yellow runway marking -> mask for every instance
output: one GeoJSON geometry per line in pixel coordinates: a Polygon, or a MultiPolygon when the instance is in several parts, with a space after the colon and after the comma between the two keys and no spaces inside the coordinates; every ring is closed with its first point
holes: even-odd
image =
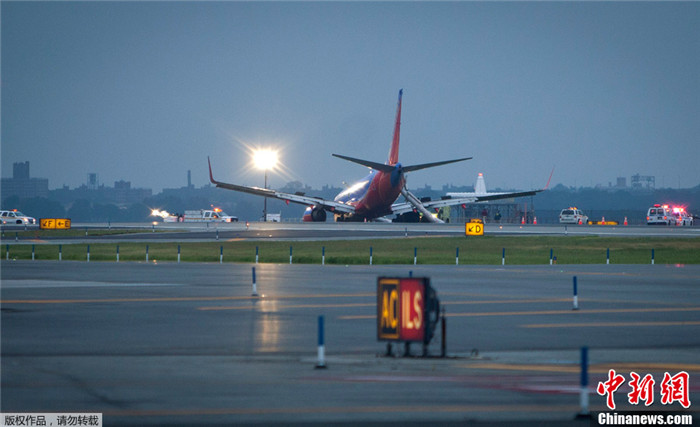
{"type": "Polygon", "coordinates": [[[528,328],[561,328],[584,327],[636,327],[659,326],[685,326],[700,325],[700,321],[677,321],[673,322],[669,321],[662,321],[658,322],[604,322],[582,323],[547,324],[534,324],[522,325],[519,327],[528,328]]]}
{"type": "Polygon", "coordinates": [[[441,302],[442,305],[467,305],[490,304],[514,304],[521,303],[525,304],[536,303],[559,302],[568,302],[572,300],[571,298],[553,298],[549,299],[537,299],[519,300],[515,299],[501,300],[485,300],[455,301],[449,301],[441,302]]]}
{"type": "MultiPolygon", "coordinates": [[[[310,304],[288,305],[279,305],[274,307],[276,311],[282,309],[305,308],[336,308],[359,307],[369,307],[367,306],[375,307],[377,303],[349,303],[345,304],[310,304]]],[[[252,306],[248,305],[249,306],[221,306],[199,307],[198,310],[206,311],[227,310],[250,310],[252,306]]]]}
{"type": "Polygon", "coordinates": [[[277,296],[265,298],[260,298],[248,296],[227,296],[205,297],[160,297],[138,298],[115,298],[93,299],[61,299],[39,300],[1,300],[0,304],[69,304],[92,303],[129,302],[175,302],[198,301],[218,301],[235,300],[239,301],[254,300],[264,301],[267,300],[293,299],[316,298],[364,297],[371,296],[376,297],[376,294],[330,294],[328,295],[303,295],[277,296]]]}
{"type": "Polygon", "coordinates": [[[575,310],[553,310],[531,311],[497,312],[469,313],[447,313],[447,317],[469,317],[492,316],[509,316],[532,315],[546,315],[569,314],[574,314],[611,313],[639,313],[662,312],[679,312],[700,311],[700,307],[666,307],[664,308],[651,308],[607,309],[575,310]]]}
{"type": "MultiPolygon", "coordinates": [[[[692,372],[700,372],[700,365],[696,364],[660,363],[612,363],[589,365],[589,373],[606,374],[611,368],[620,371],[633,371],[650,372],[669,371],[677,372],[681,371],[692,372]]],[[[537,365],[517,364],[495,363],[475,363],[458,365],[459,368],[473,369],[496,370],[539,372],[574,373],[580,373],[581,368],[579,364],[561,365],[537,365]]]]}
{"type": "Polygon", "coordinates": [[[136,417],[153,416],[195,416],[218,415],[259,415],[282,414],[334,414],[361,413],[365,414],[380,413],[437,413],[441,412],[458,413],[472,413],[476,412],[499,413],[512,413],[525,412],[548,413],[556,412],[573,413],[580,407],[573,405],[429,405],[394,405],[392,406],[349,406],[327,407],[304,407],[282,408],[277,407],[257,408],[199,408],[172,410],[140,410],[106,411],[102,415],[111,417],[122,416],[132,416],[136,417]]]}
{"type": "MultiPolygon", "coordinates": [[[[580,315],[598,313],[639,313],[662,312],[681,312],[700,311],[700,307],[669,307],[665,308],[648,308],[626,309],[604,309],[582,310],[552,310],[530,311],[496,312],[451,313],[447,313],[445,317],[471,317],[494,316],[516,316],[539,315],[569,315],[573,314],[580,315]]],[[[355,316],[340,316],[339,319],[346,320],[355,320],[376,318],[376,315],[357,315],[355,316]]]]}

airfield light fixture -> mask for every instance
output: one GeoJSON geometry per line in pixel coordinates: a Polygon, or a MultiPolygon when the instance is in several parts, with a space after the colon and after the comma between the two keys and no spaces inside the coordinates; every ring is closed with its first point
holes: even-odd
{"type": "Polygon", "coordinates": [[[278,158],[277,151],[269,149],[261,149],[254,152],[253,157],[253,161],[256,167],[256,168],[267,171],[267,170],[274,169],[277,164],[278,158]]]}

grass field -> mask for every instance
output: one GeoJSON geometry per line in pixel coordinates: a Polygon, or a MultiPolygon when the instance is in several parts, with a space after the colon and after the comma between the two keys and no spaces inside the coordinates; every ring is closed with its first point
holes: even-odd
{"type": "MultiPolygon", "coordinates": [[[[455,264],[458,250],[460,264],[499,265],[505,248],[505,263],[511,265],[550,264],[550,249],[558,264],[606,264],[608,248],[611,264],[650,264],[653,250],[656,264],[700,264],[700,238],[650,238],[555,236],[485,236],[481,237],[436,237],[360,240],[286,242],[270,241],[224,241],[210,242],[89,244],[90,261],[116,261],[117,247],[120,261],[145,261],[147,249],[149,262],[178,261],[178,247],[181,262],[218,262],[223,248],[223,262],[255,263],[257,250],[260,263],[289,263],[291,245],[294,263],[320,264],[325,251],[325,264],[358,265],[369,264],[371,250],[373,264],[413,264],[417,252],[417,264],[455,264]]],[[[32,249],[36,260],[59,260],[59,246],[51,244],[31,245],[5,244],[2,259],[32,259],[32,249]]],[[[60,247],[62,260],[87,260],[88,244],[71,244],[60,247]]]]}

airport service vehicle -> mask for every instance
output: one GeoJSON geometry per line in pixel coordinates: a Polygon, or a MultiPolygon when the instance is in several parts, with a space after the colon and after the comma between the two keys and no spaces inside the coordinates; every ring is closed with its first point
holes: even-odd
{"type": "Polygon", "coordinates": [[[36,224],[36,218],[30,217],[15,209],[11,210],[6,210],[0,211],[0,221],[4,224],[36,224]]]}
{"type": "Polygon", "coordinates": [[[655,205],[649,208],[648,212],[646,217],[648,225],[670,225],[675,223],[675,218],[672,211],[671,207],[668,205],[655,204],[655,205]]]}
{"type": "Polygon", "coordinates": [[[171,214],[166,211],[153,210],[151,215],[163,218],[163,222],[238,222],[238,217],[228,215],[219,208],[216,208],[212,210],[199,209],[201,210],[188,210],[183,214],[175,213],[177,214],[171,214]]]}
{"type": "Polygon", "coordinates": [[[582,211],[575,207],[570,207],[562,210],[559,216],[559,222],[565,224],[586,224],[588,220],[588,216],[585,215],[582,211]]]}
{"type": "Polygon", "coordinates": [[[672,212],[676,227],[677,226],[692,226],[694,222],[693,216],[688,213],[683,207],[673,207],[672,212]]]}
{"type": "Polygon", "coordinates": [[[216,208],[213,210],[186,210],[184,214],[183,218],[181,222],[238,222],[238,217],[228,215],[220,209],[216,208]]]}
{"type": "Polygon", "coordinates": [[[409,213],[415,213],[414,218],[439,223],[445,222],[432,215],[431,209],[435,210],[443,207],[492,200],[534,195],[542,190],[537,190],[514,193],[505,193],[497,195],[472,195],[465,197],[444,197],[439,200],[422,201],[406,189],[406,173],[471,159],[470,157],[406,166],[399,163],[399,146],[402,94],[400,89],[394,128],[393,137],[387,162],[381,163],[334,154],[333,156],[370,168],[369,176],[351,185],[332,200],[306,195],[300,192],[294,194],[281,192],[270,189],[233,184],[217,181],[213,177],[210,159],[209,164],[210,181],[217,187],[301,204],[308,207],[303,217],[303,221],[326,222],[327,211],[334,215],[336,221],[390,221],[386,216],[394,214],[398,216],[409,213]],[[396,202],[400,194],[404,196],[405,202],[396,202]]]}

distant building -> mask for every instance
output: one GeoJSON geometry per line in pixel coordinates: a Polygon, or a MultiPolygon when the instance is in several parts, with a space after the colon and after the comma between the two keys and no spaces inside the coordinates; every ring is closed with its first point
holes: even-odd
{"type": "Polygon", "coordinates": [[[99,181],[98,174],[96,173],[88,173],[87,184],[87,188],[91,190],[97,190],[99,187],[99,181]]]}
{"type": "Polygon", "coordinates": [[[631,188],[639,190],[651,190],[655,189],[655,176],[643,176],[636,174],[631,177],[631,188]]]}
{"type": "Polygon", "coordinates": [[[627,186],[626,181],[627,183],[626,177],[618,177],[616,187],[619,188],[626,188],[627,186]]]}
{"type": "MultiPolygon", "coordinates": [[[[131,182],[121,180],[116,182],[115,180],[112,200],[115,204],[123,206],[138,203],[147,198],[152,196],[152,189],[131,189],[131,182]]],[[[104,189],[108,191],[110,189],[104,189]]]]}
{"type": "Polygon", "coordinates": [[[16,196],[23,198],[48,197],[48,178],[30,178],[30,163],[27,161],[13,164],[13,178],[2,178],[1,189],[2,198],[5,199],[9,197],[16,196]]]}

